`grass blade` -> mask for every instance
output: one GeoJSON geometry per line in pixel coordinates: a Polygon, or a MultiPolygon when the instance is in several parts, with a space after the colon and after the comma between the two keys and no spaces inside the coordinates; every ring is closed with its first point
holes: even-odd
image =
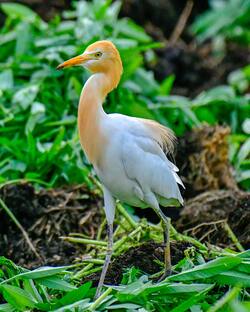
{"type": "Polygon", "coordinates": [[[229,270],[237,265],[241,263],[241,259],[233,256],[230,256],[226,257],[221,257],[204,264],[200,265],[197,266],[192,269],[188,270],[172,276],[168,277],[165,281],[188,281],[196,279],[205,279],[229,270]]]}

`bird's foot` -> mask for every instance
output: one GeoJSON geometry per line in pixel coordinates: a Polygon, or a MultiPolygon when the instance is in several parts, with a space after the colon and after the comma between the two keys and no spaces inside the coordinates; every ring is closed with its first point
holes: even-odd
{"type": "Polygon", "coordinates": [[[97,289],[96,290],[95,297],[94,295],[94,300],[96,300],[101,296],[102,292],[102,286],[104,285],[98,285],[97,289]]]}
{"type": "Polygon", "coordinates": [[[165,271],[161,277],[159,278],[158,283],[162,282],[162,281],[172,274],[172,270],[170,269],[169,269],[165,270],[165,271]]]}

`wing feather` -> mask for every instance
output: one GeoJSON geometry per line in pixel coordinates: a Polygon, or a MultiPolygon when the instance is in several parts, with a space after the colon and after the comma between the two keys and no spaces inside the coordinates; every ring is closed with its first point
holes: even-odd
{"type": "Polygon", "coordinates": [[[123,166],[127,176],[139,185],[143,192],[145,201],[149,198],[152,193],[159,199],[159,203],[163,202],[166,202],[167,199],[176,199],[179,203],[183,204],[183,200],[177,183],[183,185],[179,177],[176,172],[178,170],[176,166],[171,163],[167,158],[159,144],[151,137],[139,136],[130,133],[130,136],[126,135],[126,141],[125,139],[121,150],[123,166]]]}
{"type": "Polygon", "coordinates": [[[176,138],[173,131],[157,122],[152,120],[140,118],[137,119],[141,122],[142,122],[151,134],[152,138],[154,138],[159,144],[164,152],[164,153],[173,155],[175,148],[176,142],[176,138]]]}

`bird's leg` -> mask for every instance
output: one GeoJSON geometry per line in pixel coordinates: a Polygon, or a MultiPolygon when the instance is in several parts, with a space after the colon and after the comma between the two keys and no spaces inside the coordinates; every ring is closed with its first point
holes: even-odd
{"type": "Polygon", "coordinates": [[[164,273],[160,279],[159,281],[161,281],[171,274],[171,260],[170,241],[170,233],[171,219],[165,216],[163,212],[159,209],[155,209],[155,211],[159,217],[162,222],[163,229],[164,243],[164,257],[165,269],[164,273]]]}
{"type": "Polygon", "coordinates": [[[95,296],[95,300],[96,299],[100,296],[101,292],[104,282],[105,277],[110,263],[113,249],[113,224],[109,224],[108,222],[107,227],[108,243],[107,248],[105,260],[102,270],[98,285],[95,296]]]}
{"type": "Polygon", "coordinates": [[[112,254],[113,246],[113,225],[115,213],[115,208],[116,206],[115,201],[112,195],[109,190],[104,187],[103,186],[104,202],[104,208],[106,216],[107,222],[107,230],[108,242],[106,255],[100,278],[96,292],[95,297],[95,299],[99,297],[103,286],[108,267],[110,263],[112,254]]]}
{"type": "Polygon", "coordinates": [[[165,270],[163,275],[160,280],[162,280],[164,279],[171,274],[171,260],[170,241],[170,226],[171,222],[170,218],[166,217],[163,219],[162,220],[163,226],[164,244],[164,254],[165,270]]]}

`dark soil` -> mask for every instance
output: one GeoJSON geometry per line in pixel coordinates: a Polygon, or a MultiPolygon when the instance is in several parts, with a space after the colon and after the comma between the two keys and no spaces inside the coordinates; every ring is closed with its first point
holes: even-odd
{"type": "Polygon", "coordinates": [[[203,193],[189,200],[181,213],[181,217],[177,222],[176,227],[181,232],[186,231],[187,234],[195,237],[201,241],[213,244],[222,247],[230,247],[234,249],[237,249],[228,232],[225,228],[225,223],[227,223],[237,238],[244,248],[249,249],[250,247],[250,193],[248,193],[237,191],[232,191],[221,190],[217,191],[212,191],[203,193]]]}
{"type": "Polygon", "coordinates": [[[0,195],[2,199],[11,210],[27,232],[35,247],[43,260],[37,258],[28,246],[20,231],[3,210],[0,210],[0,218],[1,222],[0,233],[0,254],[12,260],[18,264],[28,268],[36,267],[43,264],[64,265],[71,263],[82,255],[85,249],[85,246],[78,247],[60,239],[61,236],[66,236],[72,232],[82,233],[88,237],[93,238],[101,222],[102,214],[102,201],[96,194],[92,193],[84,187],[73,187],[64,189],[35,192],[34,188],[29,184],[8,185],[0,190],[0,195]]]}
{"type": "MultiPolygon", "coordinates": [[[[143,273],[152,274],[159,272],[162,268],[157,261],[164,262],[164,252],[163,245],[152,241],[149,241],[139,246],[130,248],[128,251],[119,256],[114,259],[110,265],[105,279],[105,283],[115,285],[120,283],[122,279],[123,274],[126,269],[133,267],[140,269],[143,273]]],[[[175,264],[185,257],[184,252],[187,248],[191,247],[191,243],[181,242],[171,242],[171,256],[172,264],[175,264]]],[[[96,286],[99,280],[100,276],[100,272],[91,275],[86,278],[85,281],[90,280],[92,281],[94,286],[96,286]]]]}

